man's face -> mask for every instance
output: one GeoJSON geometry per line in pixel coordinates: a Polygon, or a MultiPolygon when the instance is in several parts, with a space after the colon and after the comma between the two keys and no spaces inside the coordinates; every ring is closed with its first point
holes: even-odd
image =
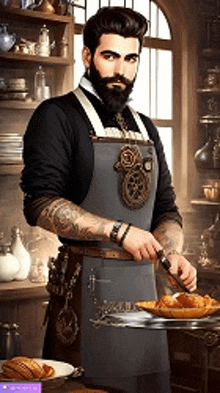
{"type": "Polygon", "coordinates": [[[139,56],[139,43],[138,39],[131,37],[126,38],[116,34],[103,34],[100,39],[100,45],[96,48],[93,58],[88,48],[84,48],[83,53],[83,57],[84,63],[89,71],[88,72],[90,79],[98,93],[102,99],[108,110],[115,112],[123,108],[133,87],[137,71],[139,56]]]}

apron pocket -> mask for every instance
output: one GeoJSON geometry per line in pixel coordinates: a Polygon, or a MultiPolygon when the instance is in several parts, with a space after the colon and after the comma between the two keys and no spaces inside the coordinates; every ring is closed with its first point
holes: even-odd
{"type": "Polygon", "coordinates": [[[95,277],[94,293],[97,300],[110,302],[115,301],[123,301],[128,302],[148,300],[152,300],[157,298],[157,294],[155,282],[154,267],[154,263],[148,263],[145,265],[143,264],[134,266],[122,267],[105,267],[95,268],[93,272],[95,277]]]}

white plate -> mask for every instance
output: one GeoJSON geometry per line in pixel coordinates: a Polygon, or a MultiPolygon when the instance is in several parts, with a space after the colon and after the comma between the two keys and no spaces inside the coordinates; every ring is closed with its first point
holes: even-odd
{"type": "MultiPolygon", "coordinates": [[[[34,359],[41,364],[45,363],[46,364],[53,367],[55,370],[55,375],[49,378],[45,379],[41,379],[40,382],[48,382],[53,381],[60,378],[64,378],[69,376],[74,372],[75,368],[71,364],[59,361],[39,359],[34,359]]],[[[2,372],[2,364],[3,364],[5,360],[1,360],[0,363],[0,372],[2,372]]]]}

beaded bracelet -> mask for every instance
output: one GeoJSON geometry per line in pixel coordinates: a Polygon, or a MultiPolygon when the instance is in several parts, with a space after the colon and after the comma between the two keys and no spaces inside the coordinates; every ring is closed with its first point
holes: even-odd
{"type": "Polygon", "coordinates": [[[117,239],[117,235],[119,230],[122,225],[123,222],[119,220],[113,225],[113,227],[110,234],[110,240],[113,242],[117,242],[116,237],[117,239]]]}
{"type": "Polygon", "coordinates": [[[132,225],[133,224],[129,223],[126,228],[119,242],[119,246],[122,246],[124,240],[128,233],[130,228],[132,225]]]}

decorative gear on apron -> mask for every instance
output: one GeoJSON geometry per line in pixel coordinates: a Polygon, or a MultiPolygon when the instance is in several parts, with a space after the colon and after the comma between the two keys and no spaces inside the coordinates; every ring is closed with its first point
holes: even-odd
{"type": "MultiPolygon", "coordinates": [[[[125,144],[120,150],[117,161],[114,165],[114,169],[118,172],[122,172],[122,176],[120,178],[120,191],[119,191],[121,199],[126,206],[131,209],[140,209],[146,202],[148,198],[149,194],[151,190],[151,182],[152,178],[151,174],[153,167],[153,160],[150,158],[143,158],[142,154],[137,144],[133,144],[125,144]]],[[[116,119],[121,128],[123,133],[125,132],[127,127],[124,119],[121,113],[116,114],[116,119]]]]}

